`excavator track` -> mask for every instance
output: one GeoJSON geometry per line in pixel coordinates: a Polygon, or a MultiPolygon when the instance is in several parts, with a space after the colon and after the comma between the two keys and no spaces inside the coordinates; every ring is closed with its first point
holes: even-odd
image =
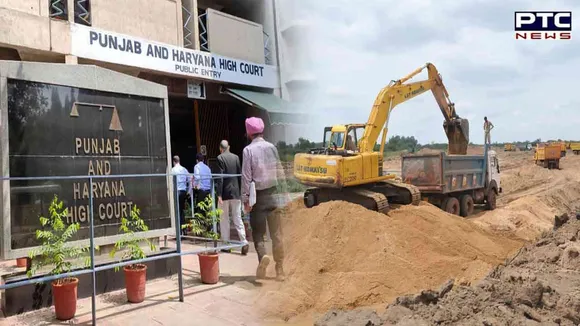
{"type": "Polygon", "coordinates": [[[312,207],[324,202],[336,200],[345,201],[360,205],[368,209],[377,211],[386,214],[390,211],[390,203],[405,205],[418,205],[421,200],[421,195],[418,189],[412,185],[405,184],[400,182],[390,181],[384,181],[370,185],[342,188],[344,189],[318,188],[308,188],[304,194],[304,202],[307,207],[312,207]]]}
{"type": "Polygon", "coordinates": [[[400,189],[406,189],[409,193],[411,199],[411,203],[410,204],[414,205],[418,205],[421,201],[421,194],[418,188],[412,185],[401,182],[391,181],[384,181],[391,186],[400,189]]]}

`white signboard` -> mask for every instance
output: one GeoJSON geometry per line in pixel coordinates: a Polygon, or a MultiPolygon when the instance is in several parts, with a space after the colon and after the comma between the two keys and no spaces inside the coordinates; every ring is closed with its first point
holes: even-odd
{"type": "Polygon", "coordinates": [[[199,82],[192,80],[188,80],[187,83],[187,94],[188,98],[201,99],[205,99],[206,97],[205,89],[205,85],[203,82],[199,82]]]}
{"type": "Polygon", "coordinates": [[[259,64],[217,55],[206,52],[192,50],[146,40],[126,35],[101,30],[77,24],[71,24],[71,54],[83,58],[160,71],[168,73],[209,80],[270,88],[279,88],[279,82],[277,77],[278,71],[275,66],[259,64]]]}

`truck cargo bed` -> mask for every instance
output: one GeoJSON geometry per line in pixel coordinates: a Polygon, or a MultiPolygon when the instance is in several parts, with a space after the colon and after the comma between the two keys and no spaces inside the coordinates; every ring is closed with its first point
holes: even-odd
{"type": "Polygon", "coordinates": [[[422,154],[404,155],[402,158],[402,178],[404,182],[418,187],[421,192],[427,194],[432,193],[444,194],[484,188],[485,185],[484,174],[485,159],[483,155],[448,155],[444,152],[435,154],[422,154]]]}

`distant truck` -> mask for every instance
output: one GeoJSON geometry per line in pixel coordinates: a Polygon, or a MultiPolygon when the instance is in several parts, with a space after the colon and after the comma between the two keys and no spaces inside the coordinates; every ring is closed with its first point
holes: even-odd
{"type": "Polygon", "coordinates": [[[571,142],[570,145],[570,149],[575,155],[579,155],[580,153],[580,142],[571,142]]]}
{"type": "Polygon", "coordinates": [[[559,169],[559,164],[561,156],[561,144],[537,144],[534,155],[534,160],[536,164],[549,169],[559,169]]]}
{"type": "Polygon", "coordinates": [[[419,188],[422,198],[449,213],[466,217],[473,214],[475,205],[485,205],[485,209],[492,210],[496,208],[496,198],[502,191],[500,183],[500,173],[499,162],[495,151],[486,149],[487,155],[449,155],[445,153],[405,155],[402,158],[402,180],[419,188]]]}
{"type": "Polygon", "coordinates": [[[516,151],[516,146],[513,144],[505,144],[504,147],[504,151],[516,151]]]}

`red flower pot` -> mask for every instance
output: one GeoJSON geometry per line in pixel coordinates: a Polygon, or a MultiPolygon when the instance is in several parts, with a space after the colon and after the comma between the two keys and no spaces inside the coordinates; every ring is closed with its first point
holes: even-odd
{"type": "Polygon", "coordinates": [[[142,264],[138,264],[134,265],[125,266],[124,269],[125,277],[126,293],[128,301],[132,303],[139,303],[144,301],[146,289],[146,274],[147,266],[142,264]]]}
{"type": "Polygon", "coordinates": [[[52,283],[53,297],[56,318],[59,320],[69,320],[73,318],[76,314],[77,302],[77,298],[78,278],[66,278],[60,280],[60,284],[55,281],[52,283]]]}
{"type": "Polygon", "coordinates": [[[216,284],[219,280],[219,255],[216,253],[208,253],[204,254],[198,254],[200,269],[201,279],[202,283],[209,284],[216,284]]]}
{"type": "Polygon", "coordinates": [[[25,269],[27,266],[28,258],[26,257],[22,257],[24,258],[17,258],[16,262],[16,266],[20,268],[24,267],[25,269]]]}

